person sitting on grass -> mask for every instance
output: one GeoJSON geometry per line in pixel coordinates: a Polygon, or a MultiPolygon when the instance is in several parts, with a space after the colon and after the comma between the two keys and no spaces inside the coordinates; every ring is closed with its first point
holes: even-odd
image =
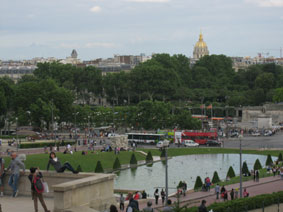
{"type": "Polygon", "coordinates": [[[66,170],[65,169],[72,171],[75,174],[79,173],[78,171],[74,170],[72,166],[67,162],[64,163],[62,167],[61,163],[54,152],[51,152],[49,157],[49,161],[47,165],[47,172],[49,169],[50,163],[58,173],[62,173],[66,170]]]}

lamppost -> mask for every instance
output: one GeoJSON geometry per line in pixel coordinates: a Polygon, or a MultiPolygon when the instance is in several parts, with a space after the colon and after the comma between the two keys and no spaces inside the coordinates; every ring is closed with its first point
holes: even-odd
{"type": "Polygon", "coordinates": [[[242,198],[242,142],[243,132],[242,130],[240,136],[239,134],[240,146],[240,198],[242,198]]]}
{"type": "Polygon", "coordinates": [[[26,111],[29,115],[29,124],[31,127],[31,112],[30,111],[26,111]]]}
{"type": "Polygon", "coordinates": [[[164,147],[165,155],[165,189],[166,199],[166,203],[167,205],[168,197],[168,160],[167,149],[168,148],[164,147]]]}
{"type": "Polygon", "coordinates": [[[75,117],[75,145],[77,145],[77,130],[76,121],[76,117],[79,113],[80,112],[76,112],[74,113],[75,117]]]}
{"type": "Polygon", "coordinates": [[[88,114],[88,135],[90,138],[90,116],[88,114]]]}
{"type": "Polygon", "coordinates": [[[16,142],[17,152],[18,150],[18,117],[16,117],[16,142]]]}
{"type": "Polygon", "coordinates": [[[51,114],[52,118],[51,116],[52,120],[52,138],[54,141],[54,117],[53,104],[53,100],[51,103],[51,114]]]}

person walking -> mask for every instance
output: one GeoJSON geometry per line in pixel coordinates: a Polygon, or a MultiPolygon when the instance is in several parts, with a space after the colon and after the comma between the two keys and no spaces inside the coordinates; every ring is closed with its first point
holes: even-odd
{"type": "Polygon", "coordinates": [[[133,195],[132,193],[129,193],[128,196],[129,203],[127,207],[126,212],[134,212],[134,210],[139,211],[139,204],[137,200],[134,200],[133,195]]]}
{"type": "Polygon", "coordinates": [[[235,199],[238,199],[238,194],[239,190],[240,189],[236,188],[235,193],[235,199]]]}
{"type": "Polygon", "coordinates": [[[159,195],[159,191],[157,188],[154,193],[155,200],[156,206],[158,203],[159,195]]]}
{"type": "Polygon", "coordinates": [[[43,176],[42,175],[38,168],[36,168],[32,167],[31,169],[30,167],[30,173],[28,177],[31,183],[31,188],[32,198],[34,202],[34,206],[35,212],[38,212],[38,198],[45,212],[50,212],[50,210],[48,210],[46,205],[44,201],[42,193],[38,192],[35,188],[35,184],[33,183],[36,181],[36,177],[37,178],[41,180],[43,176]]]}
{"type": "Polygon", "coordinates": [[[13,192],[12,197],[17,197],[18,193],[18,183],[20,175],[20,171],[21,167],[23,169],[22,174],[26,173],[25,172],[25,166],[23,162],[18,158],[17,159],[17,154],[16,152],[12,152],[11,155],[11,160],[9,166],[8,165],[7,171],[11,170],[11,175],[8,182],[9,186],[13,189],[13,192]]]}
{"type": "Polygon", "coordinates": [[[147,208],[146,206],[143,210],[143,212],[153,212],[154,211],[152,207],[152,202],[150,201],[147,202],[147,208]]]}
{"type": "Polygon", "coordinates": [[[165,193],[163,189],[161,191],[162,204],[164,205],[165,199],[165,193]]]}
{"type": "Polygon", "coordinates": [[[184,180],[183,182],[183,187],[182,185],[183,192],[183,196],[186,196],[187,184],[184,180]]]}
{"type": "Polygon", "coordinates": [[[259,182],[259,171],[257,169],[255,173],[256,177],[256,182],[259,182]]]}
{"type": "Polygon", "coordinates": [[[47,171],[49,170],[50,164],[51,164],[58,173],[62,173],[67,169],[71,171],[75,174],[79,173],[78,171],[74,170],[72,166],[67,162],[64,163],[63,166],[61,164],[59,160],[56,156],[55,152],[51,152],[49,157],[49,161],[47,165],[47,171]]]}
{"type": "Polygon", "coordinates": [[[220,187],[218,183],[215,187],[216,199],[219,199],[220,187]]]}
{"type": "Polygon", "coordinates": [[[4,158],[0,157],[0,193],[1,191],[0,196],[3,197],[4,195],[4,179],[5,171],[4,173],[5,169],[4,171],[5,167],[5,162],[4,158]]]}
{"type": "Polygon", "coordinates": [[[201,204],[198,208],[198,212],[208,212],[206,206],[206,200],[202,200],[201,204]]]}
{"type": "Polygon", "coordinates": [[[232,187],[232,191],[231,189],[230,194],[231,200],[234,200],[234,193],[235,195],[234,190],[232,187]]]}
{"type": "Polygon", "coordinates": [[[249,193],[247,191],[245,187],[243,194],[244,198],[249,197],[249,193]]]}
{"type": "Polygon", "coordinates": [[[118,212],[117,207],[115,205],[111,205],[110,208],[110,212],[118,212]]]}
{"type": "Polygon", "coordinates": [[[123,211],[124,211],[124,207],[125,197],[124,199],[123,193],[121,193],[120,198],[120,210],[123,211]]]}
{"type": "Polygon", "coordinates": [[[168,199],[167,201],[167,205],[164,207],[162,211],[165,212],[173,212],[172,202],[171,199],[168,199]]]}

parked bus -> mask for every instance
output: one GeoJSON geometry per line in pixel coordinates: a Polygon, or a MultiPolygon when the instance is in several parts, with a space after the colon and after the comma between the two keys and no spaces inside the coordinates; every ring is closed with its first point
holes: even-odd
{"type": "Polygon", "coordinates": [[[151,144],[155,144],[159,142],[159,141],[163,141],[165,136],[163,135],[165,134],[156,134],[140,133],[127,133],[128,137],[128,142],[131,143],[136,143],[151,144]]]}
{"type": "Polygon", "coordinates": [[[218,141],[218,135],[217,131],[204,132],[200,131],[183,131],[181,137],[181,141],[182,143],[187,140],[192,140],[197,143],[205,145],[208,140],[213,140],[218,141]]]}

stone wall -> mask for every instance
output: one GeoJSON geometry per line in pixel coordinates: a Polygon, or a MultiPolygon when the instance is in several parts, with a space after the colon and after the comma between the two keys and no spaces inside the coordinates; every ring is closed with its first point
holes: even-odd
{"type": "Polygon", "coordinates": [[[243,107],[242,110],[242,122],[257,122],[259,117],[264,117],[273,119],[272,120],[272,124],[277,125],[281,122],[283,122],[283,105],[279,104],[268,104],[261,106],[247,107],[243,107]]]}
{"type": "MultiPolygon", "coordinates": [[[[45,194],[44,195],[44,196],[49,197],[53,197],[54,195],[52,186],[55,185],[79,179],[95,175],[92,173],[84,173],[74,174],[70,172],[60,173],[59,173],[52,171],[46,172],[48,171],[41,171],[43,175],[43,179],[48,183],[50,192],[45,194]]],[[[28,196],[32,195],[31,194],[31,185],[29,179],[28,180],[29,171],[26,171],[25,174],[20,176],[18,189],[19,191],[19,195],[28,196]]],[[[8,181],[10,176],[8,173],[4,178],[4,194],[7,195],[11,195],[12,193],[12,189],[8,185],[8,181]]]]}

